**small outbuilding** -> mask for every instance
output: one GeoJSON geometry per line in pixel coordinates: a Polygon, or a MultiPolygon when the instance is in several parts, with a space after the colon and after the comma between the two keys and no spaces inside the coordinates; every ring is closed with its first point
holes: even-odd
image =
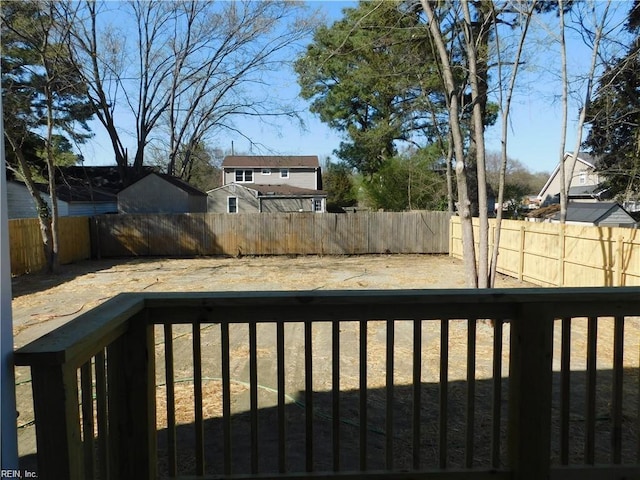
{"type": "MultiPolygon", "coordinates": [[[[595,203],[587,202],[570,202],[567,207],[566,223],[577,225],[589,225],[605,227],[619,227],[636,228],[638,225],[635,219],[619,204],[615,202],[599,202],[595,203]]],[[[559,205],[554,205],[530,214],[529,217],[537,217],[536,221],[545,221],[556,223],[560,221],[559,205]]]]}
{"type": "Polygon", "coordinates": [[[207,194],[178,178],[169,175],[157,173],[151,173],[122,190],[117,194],[118,204],[118,212],[125,214],[158,213],[207,213],[207,194]]]}

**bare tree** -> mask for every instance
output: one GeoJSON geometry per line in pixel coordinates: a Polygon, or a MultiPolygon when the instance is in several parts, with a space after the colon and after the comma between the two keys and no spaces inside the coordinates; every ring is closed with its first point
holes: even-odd
{"type": "Polygon", "coordinates": [[[181,5],[182,28],[176,34],[177,39],[172,46],[175,57],[169,92],[169,107],[166,115],[170,137],[168,172],[184,177],[189,170],[191,153],[204,139],[207,134],[218,129],[234,130],[232,118],[240,116],[255,116],[264,118],[274,116],[297,116],[295,109],[270,101],[271,94],[262,79],[264,73],[286,69],[291,56],[284,53],[310,33],[317,24],[314,15],[303,15],[303,10],[289,2],[243,2],[225,2],[220,13],[211,16],[211,6],[201,2],[189,2],[181,5]],[[200,23],[204,14],[209,19],[206,24],[200,23]]]}
{"type": "MultiPolygon", "coordinates": [[[[571,156],[567,157],[563,152],[561,163],[561,171],[569,173],[563,179],[561,191],[561,203],[560,220],[563,224],[566,220],[566,213],[568,201],[568,194],[575,165],[580,149],[582,142],[582,134],[587,112],[591,103],[594,79],[599,58],[601,54],[600,50],[600,46],[603,39],[604,29],[609,19],[608,15],[611,4],[611,0],[607,0],[602,13],[596,14],[595,5],[589,9],[593,14],[592,25],[587,26],[584,18],[580,13],[579,18],[579,25],[584,36],[591,32],[591,28],[595,27],[593,34],[591,49],[591,57],[590,66],[585,78],[584,96],[580,111],[578,122],[576,129],[576,139],[574,148],[571,156]]],[[[566,54],[563,61],[566,63],[566,54]]],[[[562,0],[558,1],[562,4],[562,0]]],[[[566,69],[565,65],[562,69],[566,69]]]]}
{"type": "Polygon", "coordinates": [[[449,117],[449,123],[454,149],[456,179],[458,194],[458,213],[461,219],[463,254],[463,259],[468,286],[473,287],[478,287],[478,273],[476,262],[473,227],[471,211],[471,204],[468,193],[467,170],[464,159],[464,139],[460,122],[461,106],[460,99],[465,86],[456,81],[453,71],[453,67],[445,41],[441,20],[436,14],[431,3],[427,0],[421,0],[422,6],[427,17],[428,25],[441,65],[441,72],[446,94],[449,117]]]}
{"type": "Polygon", "coordinates": [[[499,171],[498,192],[496,222],[492,255],[489,270],[489,286],[494,287],[496,278],[501,226],[503,211],[502,206],[504,202],[505,183],[508,164],[507,146],[510,109],[525,43],[531,20],[536,8],[537,0],[533,0],[521,11],[518,4],[513,7],[519,12],[519,19],[520,33],[518,43],[511,68],[508,84],[504,92],[502,74],[503,65],[498,24],[494,19],[493,25],[495,30],[498,77],[498,84],[499,104],[502,122],[501,127],[501,159],[499,171]]]}
{"type": "Polygon", "coordinates": [[[75,55],[89,85],[90,97],[100,121],[110,136],[116,162],[124,179],[130,165],[139,173],[144,163],[145,148],[152,142],[162,142],[168,151],[167,172],[184,176],[189,169],[190,152],[216,129],[234,129],[231,118],[240,115],[268,116],[277,115],[296,115],[292,109],[271,103],[269,93],[262,80],[266,71],[276,72],[282,69],[285,62],[294,57],[286,52],[308,34],[315,24],[315,19],[302,4],[287,1],[257,2],[246,0],[223,2],[189,0],[172,2],[134,0],[128,3],[129,13],[122,22],[133,26],[136,35],[125,35],[118,26],[109,23],[109,3],[86,2],[79,7],[71,1],[66,4],[69,19],[73,21],[73,46],[75,55]],[[128,133],[118,125],[126,116],[134,118],[136,149],[131,162],[125,145],[128,133]]]}

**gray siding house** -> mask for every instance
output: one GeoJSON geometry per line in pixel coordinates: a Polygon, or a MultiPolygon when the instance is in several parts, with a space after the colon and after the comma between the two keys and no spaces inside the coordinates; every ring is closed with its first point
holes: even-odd
{"type": "MultiPolygon", "coordinates": [[[[572,172],[570,170],[570,163],[569,158],[573,154],[568,152],[564,155],[565,161],[565,178],[570,180],[568,194],[570,200],[588,201],[595,202],[606,199],[608,196],[606,190],[601,187],[602,179],[595,169],[594,159],[589,155],[585,153],[581,153],[576,157],[576,161],[572,172]]],[[[540,206],[546,206],[560,202],[561,178],[560,170],[561,166],[559,163],[554,170],[538,195],[538,201],[540,206]]]]}
{"type": "Polygon", "coordinates": [[[326,212],[326,192],[322,191],[321,172],[317,156],[226,156],[222,164],[223,186],[208,191],[208,211],[215,213],[282,212],[326,212]]]}
{"type": "Polygon", "coordinates": [[[164,174],[151,173],[119,192],[117,196],[118,202],[118,212],[125,214],[154,213],[203,213],[207,211],[207,194],[192,186],[178,178],[164,174]]]}

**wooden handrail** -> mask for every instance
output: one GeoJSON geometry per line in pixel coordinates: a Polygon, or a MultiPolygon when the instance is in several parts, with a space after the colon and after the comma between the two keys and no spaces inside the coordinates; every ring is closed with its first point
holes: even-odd
{"type": "MultiPolygon", "coordinates": [[[[157,476],[156,427],[156,379],[154,325],[163,325],[168,335],[165,348],[167,384],[173,386],[172,324],[192,324],[192,354],[202,356],[200,329],[202,324],[220,324],[221,335],[223,412],[230,416],[229,330],[232,323],[249,325],[252,472],[258,473],[257,400],[257,324],[270,323],[277,325],[278,419],[284,415],[284,324],[298,323],[304,326],[305,391],[306,444],[313,443],[312,370],[312,322],[332,322],[332,366],[340,356],[340,322],[352,322],[359,327],[360,370],[361,452],[366,455],[366,392],[367,322],[386,321],[386,366],[394,366],[394,321],[413,320],[413,343],[422,349],[421,326],[423,321],[441,321],[442,378],[447,379],[448,320],[468,319],[468,345],[475,351],[466,355],[471,365],[475,356],[476,319],[496,320],[493,367],[493,411],[491,464],[495,470],[515,479],[546,478],[550,473],[553,326],[556,318],[568,324],[573,317],[616,317],[615,429],[613,461],[620,464],[620,430],[623,399],[621,385],[623,322],[625,316],[640,316],[640,287],[619,288],[354,291],[235,292],[121,294],[15,352],[15,362],[32,368],[40,479],[84,479],[93,468],[102,478],[151,479],[157,476]],[[508,410],[508,457],[500,459],[500,411],[502,322],[510,322],[510,374],[508,410]],[[80,395],[77,371],[81,371],[84,391],[95,381],[98,452],[95,459],[86,443],[94,441],[93,423],[86,405],[80,408],[80,396],[85,404],[91,396],[85,391],[80,395]]],[[[443,479],[457,475],[447,465],[447,397],[445,384],[440,397],[440,464],[443,479]]],[[[386,375],[386,431],[393,431],[394,377],[389,370],[386,375]]],[[[465,442],[467,476],[475,472],[480,479],[491,472],[473,467],[473,425],[469,426],[465,442]]],[[[230,419],[224,418],[224,473],[231,474],[230,419]]],[[[204,473],[201,413],[196,412],[198,475],[204,473]]],[[[401,472],[394,472],[393,438],[387,437],[385,462],[392,478],[401,472]]],[[[413,465],[420,473],[422,465],[416,449],[423,434],[417,426],[413,433],[413,465]]],[[[418,363],[413,366],[414,391],[411,397],[419,403],[421,371],[418,363]]],[[[313,451],[306,450],[306,469],[315,479],[313,451]]],[[[566,465],[567,420],[563,418],[562,463],[566,465]]],[[[175,474],[175,443],[174,436],[169,451],[169,471],[175,474]]],[[[335,476],[340,476],[339,447],[333,447],[335,476]]],[[[194,379],[202,379],[202,365],[199,357],[194,364],[194,379]]],[[[281,444],[278,456],[279,472],[285,474],[285,459],[281,444]]],[[[340,386],[340,369],[332,367],[332,386],[340,386]]],[[[337,413],[340,407],[339,392],[334,392],[331,403],[337,413]]],[[[196,405],[202,405],[202,385],[194,393],[196,405]]],[[[473,421],[473,393],[465,410],[473,421]]],[[[413,351],[413,363],[422,361],[420,353],[413,351]]],[[[420,409],[413,406],[412,417],[420,419],[420,409]]],[[[360,459],[360,468],[367,469],[366,456],[360,459]]],[[[173,387],[167,389],[167,399],[173,399],[173,387]]],[[[169,436],[176,423],[169,418],[169,436]]],[[[333,434],[332,439],[339,446],[341,436],[333,434]]],[[[334,429],[340,424],[333,417],[334,429]]]]}

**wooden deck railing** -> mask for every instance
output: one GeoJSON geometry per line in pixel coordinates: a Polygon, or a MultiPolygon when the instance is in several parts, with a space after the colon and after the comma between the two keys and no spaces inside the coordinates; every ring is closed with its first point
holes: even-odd
{"type": "Polygon", "coordinates": [[[149,479],[189,475],[201,478],[515,478],[640,478],[640,393],[638,372],[640,289],[591,289],[281,292],[122,294],[15,352],[16,364],[31,366],[40,479],[149,479]]]}

